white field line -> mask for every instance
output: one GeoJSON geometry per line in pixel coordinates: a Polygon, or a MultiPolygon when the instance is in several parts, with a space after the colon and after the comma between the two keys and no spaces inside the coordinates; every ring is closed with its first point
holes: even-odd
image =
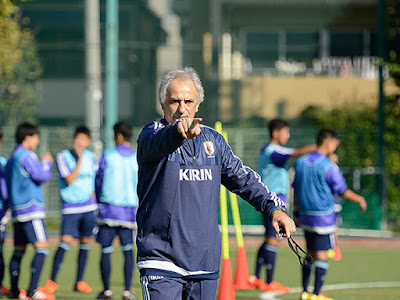
{"type": "MultiPolygon", "coordinates": [[[[354,283],[350,283],[332,284],[324,285],[323,288],[324,291],[333,290],[357,289],[370,288],[383,288],[396,287],[400,287],[400,281],[390,281],[388,282],[372,282],[354,283]]],[[[271,300],[278,299],[274,297],[278,295],[278,293],[265,292],[260,295],[260,299],[265,300],[271,300]]],[[[303,288],[297,287],[293,288],[290,289],[292,290],[288,293],[290,294],[301,293],[303,288]]]]}

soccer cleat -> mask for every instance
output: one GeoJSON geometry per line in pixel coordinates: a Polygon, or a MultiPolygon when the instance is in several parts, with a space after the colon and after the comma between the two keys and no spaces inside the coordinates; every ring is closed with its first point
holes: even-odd
{"type": "Polygon", "coordinates": [[[265,284],[263,280],[258,278],[254,275],[251,275],[249,278],[249,283],[253,286],[259,289],[260,290],[264,290],[265,284]]]}
{"type": "Polygon", "coordinates": [[[310,298],[308,299],[313,300],[333,300],[333,298],[330,298],[326,296],[327,295],[321,293],[321,294],[318,295],[312,294],[310,298]]]}
{"type": "Polygon", "coordinates": [[[285,294],[289,292],[290,292],[291,289],[288,287],[284,286],[281,284],[275,281],[273,281],[269,284],[265,283],[264,291],[271,292],[275,292],[281,294],[285,294]]]}
{"type": "Polygon", "coordinates": [[[307,292],[303,292],[301,295],[300,299],[303,300],[310,300],[312,295],[313,294],[311,294],[307,292]]]}
{"type": "Polygon", "coordinates": [[[122,296],[122,300],[136,300],[136,297],[129,291],[127,290],[123,292],[122,296]]]}
{"type": "Polygon", "coordinates": [[[340,248],[336,246],[333,250],[333,254],[334,253],[332,258],[333,260],[340,261],[342,258],[342,254],[340,248]]]}
{"type": "Polygon", "coordinates": [[[100,293],[98,295],[96,299],[112,299],[112,291],[110,290],[107,290],[103,291],[100,293]]]}
{"type": "Polygon", "coordinates": [[[16,291],[9,291],[8,295],[7,295],[9,299],[10,299],[27,300],[27,292],[25,290],[21,289],[20,289],[16,291]]]}
{"type": "Polygon", "coordinates": [[[58,287],[57,283],[51,280],[47,280],[47,281],[43,288],[40,288],[47,294],[53,294],[57,289],[58,291],[58,287]]]}
{"type": "Polygon", "coordinates": [[[28,298],[26,299],[37,300],[55,300],[56,298],[54,295],[50,294],[46,294],[43,289],[39,288],[38,288],[29,293],[28,298]]]}
{"type": "Polygon", "coordinates": [[[9,290],[5,287],[2,285],[0,287],[0,296],[7,296],[9,294],[9,290]]]}
{"type": "Polygon", "coordinates": [[[92,291],[92,289],[86,282],[82,281],[77,281],[75,285],[74,290],[82,293],[91,293],[92,291]]]}

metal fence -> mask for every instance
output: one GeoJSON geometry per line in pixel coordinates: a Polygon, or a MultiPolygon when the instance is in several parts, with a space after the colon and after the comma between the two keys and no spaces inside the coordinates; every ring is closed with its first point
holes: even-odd
{"type": "MultiPolygon", "coordinates": [[[[367,199],[370,208],[366,215],[360,215],[356,206],[352,203],[345,203],[343,206],[344,226],[348,228],[381,229],[386,229],[387,225],[387,208],[384,188],[380,188],[379,184],[381,181],[388,181],[386,175],[381,173],[377,168],[342,168],[348,184],[350,188],[364,195],[367,199]]],[[[259,128],[226,128],[231,146],[236,155],[240,157],[246,165],[256,170],[259,151],[264,144],[268,142],[269,138],[269,134],[267,129],[259,128]]],[[[72,147],[74,127],[40,127],[40,144],[37,152],[39,157],[50,150],[54,158],[61,150],[72,147]]],[[[49,217],[60,217],[61,204],[58,187],[58,175],[55,167],[54,169],[52,179],[47,183],[43,185],[46,201],[47,213],[49,217]]],[[[302,129],[292,128],[290,142],[288,146],[298,146],[313,143],[317,129],[302,129]]],[[[246,201],[239,201],[239,205],[242,223],[245,225],[259,225],[263,224],[263,219],[260,213],[256,212],[246,201]]],[[[4,127],[3,145],[0,149],[0,155],[7,157],[15,145],[15,127],[4,127]]],[[[142,128],[135,128],[132,140],[132,144],[135,149],[136,146],[136,140],[142,128]]],[[[292,197],[289,194],[289,203],[292,197]]],[[[288,163],[293,164],[294,160],[288,163]]]]}

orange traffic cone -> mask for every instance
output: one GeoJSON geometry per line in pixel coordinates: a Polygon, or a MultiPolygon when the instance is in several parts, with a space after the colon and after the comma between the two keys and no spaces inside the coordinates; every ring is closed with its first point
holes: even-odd
{"type": "Polygon", "coordinates": [[[249,276],[248,267],[245,249],[244,247],[239,247],[237,253],[236,267],[235,278],[235,283],[234,285],[235,289],[245,290],[254,289],[254,286],[249,283],[249,276]]]}
{"type": "Polygon", "coordinates": [[[233,284],[232,271],[230,258],[224,258],[222,262],[222,269],[219,287],[218,300],[236,300],[234,288],[233,284]]]}

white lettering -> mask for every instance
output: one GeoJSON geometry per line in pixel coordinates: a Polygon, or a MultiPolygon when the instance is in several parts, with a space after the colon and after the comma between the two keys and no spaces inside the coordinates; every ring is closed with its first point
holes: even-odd
{"type": "Polygon", "coordinates": [[[205,175],[204,181],[205,180],[212,180],[212,174],[211,169],[204,169],[205,175]]]}
{"type": "Polygon", "coordinates": [[[212,173],[211,169],[180,169],[179,176],[180,181],[211,181],[212,179],[212,173]]]}
{"type": "Polygon", "coordinates": [[[189,170],[190,169],[183,170],[185,169],[180,169],[180,181],[185,180],[185,181],[189,181],[189,177],[188,179],[187,174],[189,170]]]}
{"type": "Polygon", "coordinates": [[[199,172],[200,174],[199,170],[193,170],[193,180],[196,181],[200,181],[204,179],[200,179],[199,172]]]}

